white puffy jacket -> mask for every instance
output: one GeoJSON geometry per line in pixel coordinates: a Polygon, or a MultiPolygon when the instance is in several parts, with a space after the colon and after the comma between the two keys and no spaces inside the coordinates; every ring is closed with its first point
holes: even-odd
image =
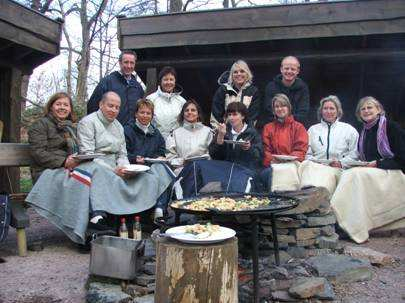
{"type": "Polygon", "coordinates": [[[168,138],[166,142],[166,148],[168,151],[167,157],[173,165],[183,165],[185,159],[190,157],[208,155],[208,147],[211,142],[213,138],[213,131],[208,127],[204,125],[200,122],[194,123],[189,123],[185,121],[182,127],[177,128],[168,138]]]}
{"type": "Polygon", "coordinates": [[[341,122],[337,120],[332,124],[330,124],[322,120],[321,122],[310,127],[308,131],[309,139],[309,144],[306,159],[335,159],[340,161],[343,167],[346,167],[345,162],[348,161],[357,160],[358,158],[357,146],[359,135],[356,129],[348,123],[341,122]]]}
{"type": "Polygon", "coordinates": [[[184,98],[180,96],[181,90],[180,92],[166,93],[161,90],[159,85],[157,91],[147,96],[146,99],[150,100],[154,105],[154,114],[153,123],[158,129],[161,133],[165,140],[166,140],[170,133],[179,126],[177,120],[177,118],[180,113],[183,106],[186,102],[184,98]]]}

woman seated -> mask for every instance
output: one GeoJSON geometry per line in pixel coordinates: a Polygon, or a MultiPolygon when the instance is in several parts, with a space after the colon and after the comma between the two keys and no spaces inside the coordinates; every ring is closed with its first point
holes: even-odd
{"type": "Polygon", "coordinates": [[[330,194],[332,195],[337,185],[341,172],[341,168],[347,168],[351,162],[358,159],[357,149],[358,137],[358,133],[355,128],[349,124],[339,121],[343,114],[341,103],[338,97],[332,95],[321,99],[318,111],[318,116],[321,122],[312,126],[308,129],[309,141],[309,145],[306,157],[307,160],[302,163],[299,169],[301,178],[301,188],[311,186],[321,186],[327,188],[330,194]]]}
{"type": "MultiPolygon", "coordinates": [[[[135,112],[135,119],[132,120],[124,126],[124,131],[129,162],[132,164],[142,164],[140,165],[150,164],[154,160],[165,160],[165,141],[157,128],[151,124],[154,111],[154,105],[149,100],[143,99],[139,99],[136,105],[135,112]]],[[[163,217],[163,214],[167,207],[170,193],[170,186],[158,199],[155,210],[154,216],[156,220],[163,217]]],[[[167,170],[168,174],[174,176],[170,169],[165,165],[161,163],[156,163],[151,166],[162,166],[167,170]]]]}
{"type": "Polygon", "coordinates": [[[176,82],[177,74],[174,68],[166,65],[159,73],[159,85],[157,91],[145,97],[154,104],[154,117],[153,122],[159,130],[165,140],[166,140],[170,133],[179,126],[176,119],[186,101],[180,94],[182,93],[182,89],[176,82]]]}
{"type": "Polygon", "coordinates": [[[150,171],[133,177],[127,174],[125,167],[129,163],[125,146],[125,140],[123,128],[116,119],[120,106],[120,98],[116,93],[108,92],[102,98],[99,110],[87,116],[80,121],[78,128],[79,149],[81,153],[101,153],[105,155],[92,161],[79,163],[71,154],[77,150],[76,139],[74,132],[70,131],[72,107],[70,99],[66,94],[52,96],[47,106],[46,116],[32,126],[29,133],[32,153],[35,163],[33,167],[34,177],[38,177],[38,173],[42,172],[26,200],[40,213],[68,235],[71,240],[78,243],[84,243],[86,230],[89,224],[89,217],[91,227],[100,228],[105,228],[104,219],[106,213],[119,215],[136,213],[153,207],[157,199],[166,189],[172,178],[165,176],[166,170],[152,167],[150,171]]]}
{"type": "Polygon", "coordinates": [[[298,168],[299,162],[303,161],[308,147],[308,135],[303,125],[295,120],[291,113],[292,108],[288,97],[284,94],[276,94],[272,100],[273,113],[275,117],[274,121],[265,125],[263,129],[262,137],[264,148],[264,154],[263,165],[266,167],[260,175],[266,191],[289,191],[299,189],[300,181],[299,183],[298,168]]]}
{"type": "Polygon", "coordinates": [[[195,157],[205,157],[209,158],[208,147],[212,140],[213,136],[212,130],[208,127],[202,124],[201,120],[202,116],[201,108],[195,100],[191,99],[185,103],[177,119],[180,127],[174,130],[170,136],[168,137],[166,146],[168,151],[167,158],[170,159],[170,164],[178,168],[176,169],[177,175],[180,171],[184,164],[185,160],[195,157]]]}
{"type": "Polygon", "coordinates": [[[218,80],[219,87],[214,95],[212,105],[211,124],[215,129],[222,123],[224,123],[224,116],[228,105],[232,102],[242,102],[248,109],[246,120],[253,126],[258,117],[261,105],[261,99],[259,91],[256,86],[252,85],[253,76],[246,62],[242,60],[238,60],[232,65],[231,70],[223,73],[218,80]]]}
{"type": "Polygon", "coordinates": [[[197,160],[185,166],[179,177],[183,190],[183,197],[188,197],[196,195],[202,190],[209,191],[241,192],[260,191],[261,186],[255,182],[256,172],[261,168],[262,146],[260,136],[253,127],[248,125],[245,121],[247,110],[246,106],[240,102],[234,102],[229,104],[226,113],[228,124],[221,123],[217,129],[217,133],[209,147],[209,154],[213,160],[197,160]]]}
{"type": "Polygon", "coordinates": [[[335,212],[339,224],[355,242],[361,243],[367,240],[369,236],[368,231],[380,227],[389,225],[393,226],[400,221],[404,222],[405,214],[405,131],[396,123],[387,119],[383,108],[379,101],[372,97],[364,97],[359,101],[356,111],[356,115],[363,124],[363,128],[360,134],[358,145],[359,159],[367,162],[366,167],[358,167],[346,170],[342,174],[339,182],[331,200],[332,207],[335,212]]]}

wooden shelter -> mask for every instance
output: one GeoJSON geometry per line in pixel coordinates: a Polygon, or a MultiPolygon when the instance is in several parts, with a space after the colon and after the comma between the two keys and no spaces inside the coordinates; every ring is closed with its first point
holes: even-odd
{"type": "MultiPolygon", "coordinates": [[[[22,99],[21,92],[22,76],[31,74],[34,68],[59,54],[61,37],[62,23],[46,17],[39,13],[10,0],[0,0],[0,119],[3,123],[4,127],[1,142],[20,142],[21,103],[22,99]]],[[[0,169],[0,190],[8,190],[9,179],[5,177],[5,169],[0,169]]],[[[18,190],[18,169],[9,169],[11,181],[14,185],[14,190],[18,190]]]]}
{"type": "Polygon", "coordinates": [[[266,83],[279,73],[280,60],[287,55],[296,55],[301,61],[301,77],[309,84],[311,96],[311,113],[308,124],[316,121],[316,109],[322,97],[333,94],[338,95],[342,101],[346,119],[351,122],[355,122],[354,109],[359,98],[366,95],[373,95],[382,101],[393,118],[405,123],[405,117],[399,114],[405,110],[405,8],[405,0],[362,0],[307,3],[290,5],[265,6],[236,9],[191,12],[118,19],[119,29],[120,49],[132,49],[138,53],[137,69],[146,77],[149,89],[156,87],[156,75],[160,68],[166,65],[173,65],[178,70],[178,81],[184,88],[184,96],[198,99],[208,117],[210,109],[212,97],[218,87],[217,80],[221,73],[229,68],[236,59],[246,59],[254,74],[254,81],[263,94],[266,83]]]}

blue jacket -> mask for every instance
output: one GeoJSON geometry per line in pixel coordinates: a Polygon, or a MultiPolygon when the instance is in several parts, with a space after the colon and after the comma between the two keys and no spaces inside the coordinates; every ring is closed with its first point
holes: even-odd
{"type": "Polygon", "coordinates": [[[155,158],[161,156],[165,156],[166,149],[165,146],[165,142],[162,135],[156,127],[150,124],[147,134],[146,134],[136,125],[135,120],[132,120],[124,126],[124,132],[126,140],[126,145],[128,156],[130,163],[136,163],[136,156],[155,158]]]}
{"type": "Polygon", "coordinates": [[[141,80],[132,75],[132,79],[128,82],[120,72],[115,71],[102,79],[93,92],[87,104],[87,114],[97,111],[99,107],[99,103],[104,93],[112,91],[118,94],[121,99],[121,105],[119,114],[117,119],[123,126],[134,117],[135,107],[137,101],[144,96],[144,90],[140,82],[141,80]]]}

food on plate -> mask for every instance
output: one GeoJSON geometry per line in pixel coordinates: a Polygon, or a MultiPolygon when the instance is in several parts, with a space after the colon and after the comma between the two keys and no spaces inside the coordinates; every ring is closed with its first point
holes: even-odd
{"type": "Polygon", "coordinates": [[[195,238],[200,239],[204,239],[209,237],[213,234],[220,231],[220,226],[218,225],[214,225],[209,222],[204,225],[200,224],[197,224],[185,226],[185,233],[192,234],[195,238]]]}
{"type": "Polygon", "coordinates": [[[204,211],[210,208],[214,208],[223,211],[237,211],[254,209],[260,207],[269,205],[272,201],[266,197],[253,197],[249,195],[246,195],[242,198],[235,199],[230,197],[222,197],[218,198],[212,197],[207,197],[194,201],[190,203],[182,201],[175,202],[171,205],[177,208],[180,208],[198,211],[204,211]]]}

